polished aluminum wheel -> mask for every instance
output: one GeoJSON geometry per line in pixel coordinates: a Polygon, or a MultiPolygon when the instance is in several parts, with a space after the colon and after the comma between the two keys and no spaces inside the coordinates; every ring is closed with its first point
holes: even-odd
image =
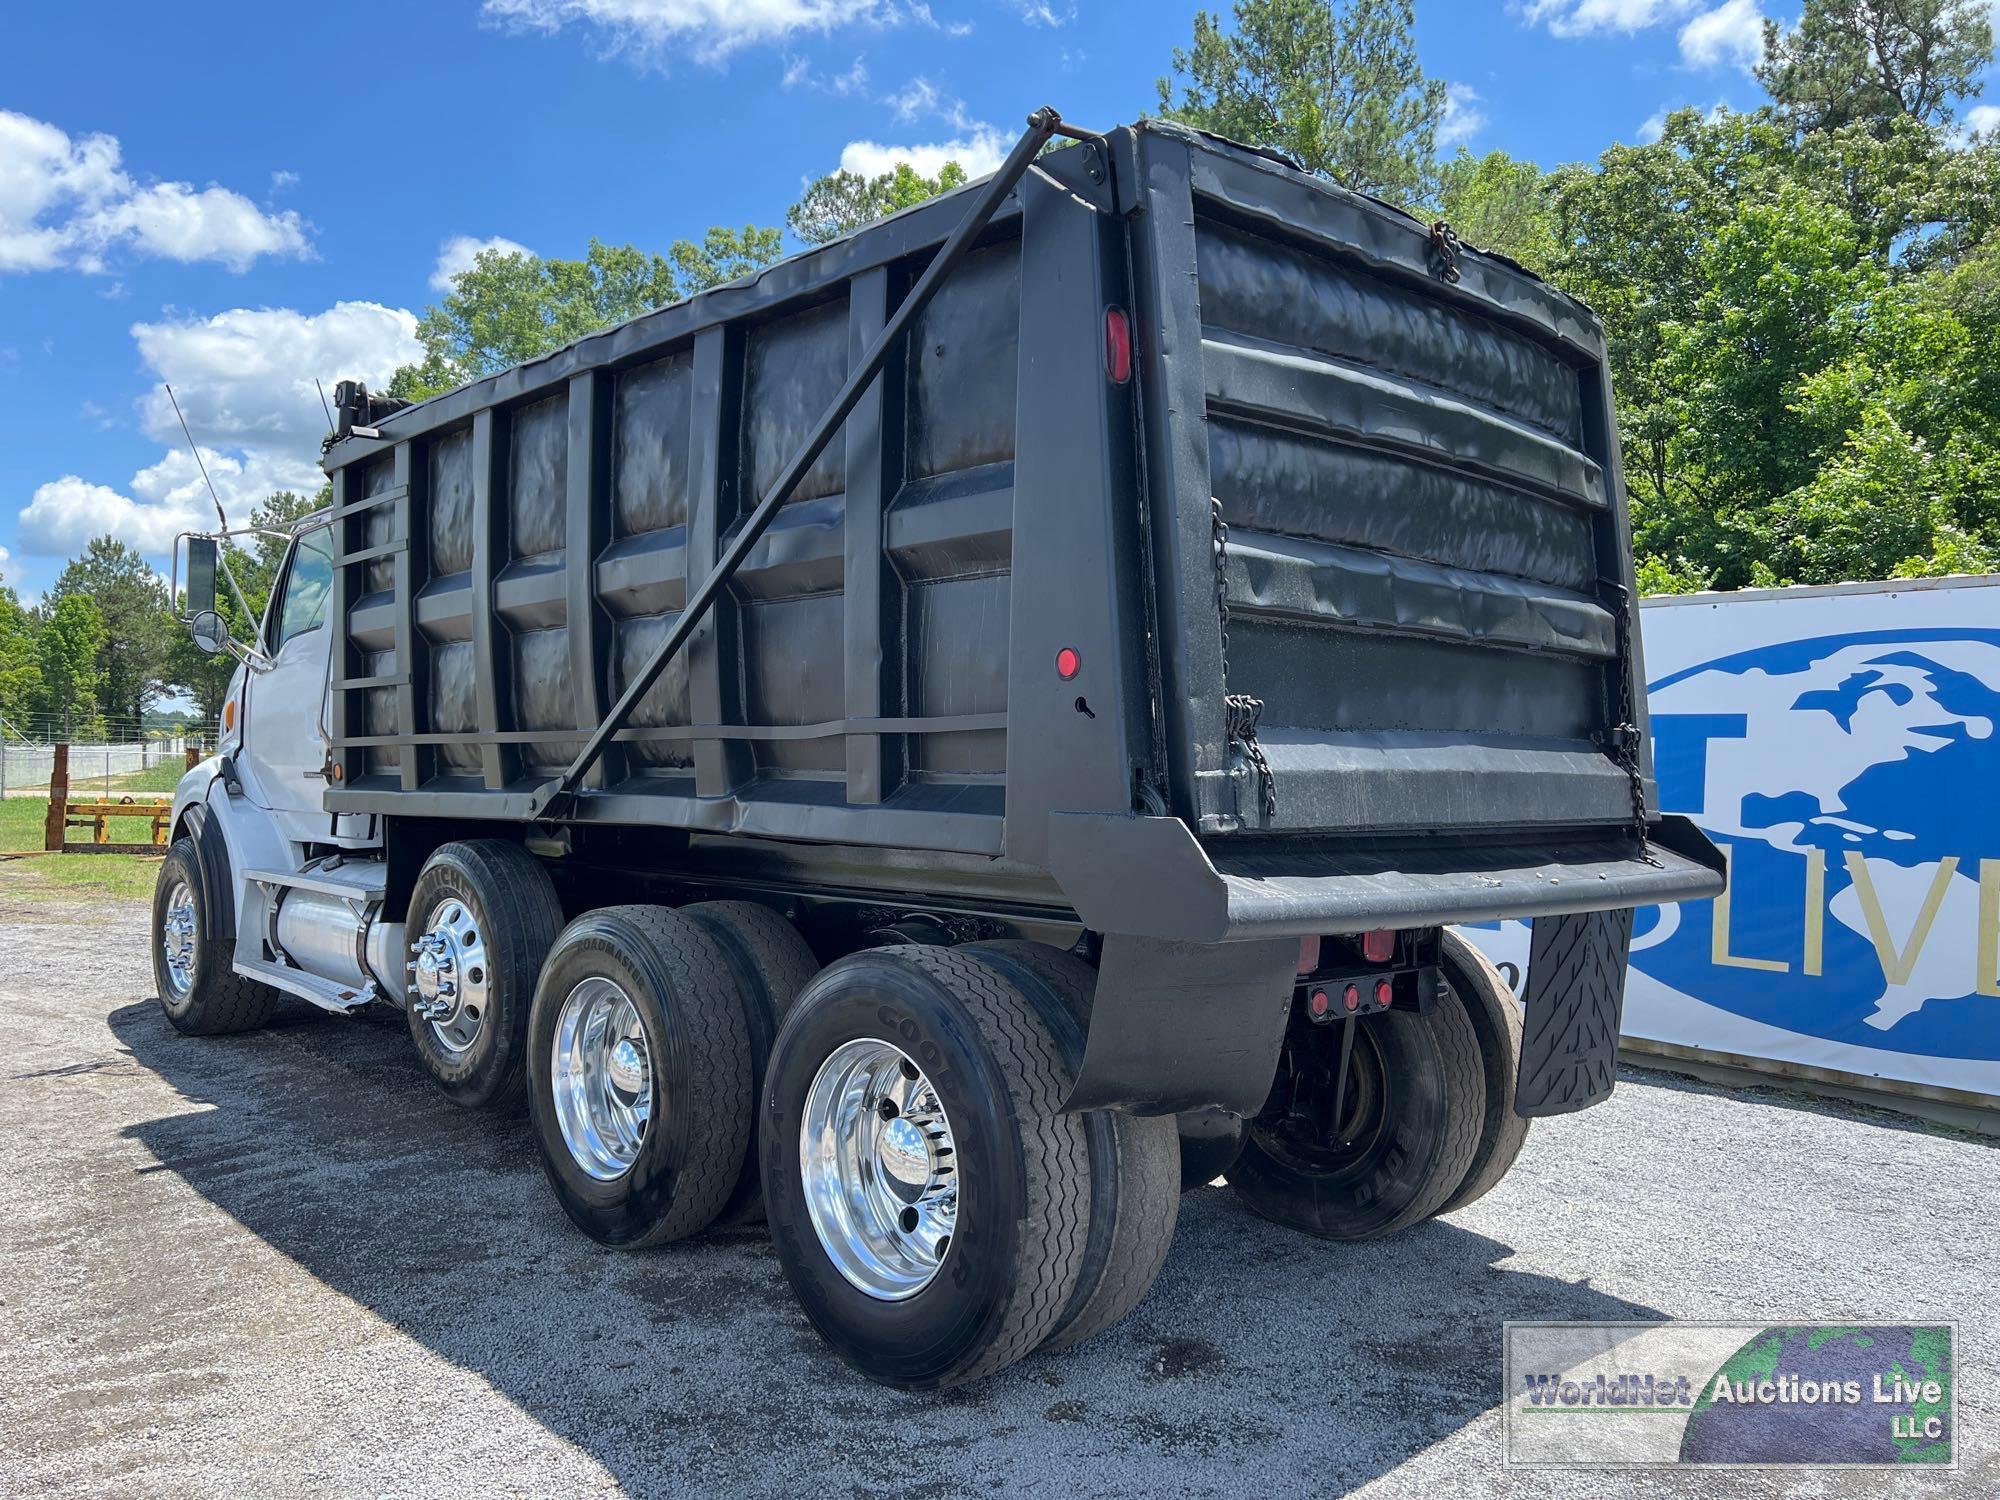
{"type": "Polygon", "coordinates": [[[934,1088],[915,1063],[895,1045],[875,1039],[859,1039],[840,1046],[822,1065],[808,1090],[801,1127],[800,1162],[807,1210],[822,1246],[846,1280],[872,1297],[898,1302],[921,1292],[937,1276],[955,1230],[959,1188],[956,1151],[950,1123],[934,1088]]]}
{"type": "Polygon", "coordinates": [[[607,978],[591,977],[579,984],[565,1001],[555,1029],[551,1070],[553,1101],[562,1136],[575,1161],[594,1178],[610,1182],[630,1170],[638,1155],[653,1108],[654,1087],[649,1045],[637,1008],[622,988],[607,978]]]}
{"type": "Polygon", "coordinates": [[[188,995],[194,982],[195,959],[198,935],[198,922],[192,889],[185,880],[176,879],[168,893],[162,922],[161,941],[166,973],[166,982],[173,999],[178,1000],[188,995]]]}
{"type": "Polygon", "coordinates": [[[419,934],[411,941],[411,1010],[428,1023],[433,1037],[446,1052],[457,1055],[471,1049],[482,1031],[489,1006],[491,976],[484,936],[468,904],[454,895],[437,902],[419,934]]]}

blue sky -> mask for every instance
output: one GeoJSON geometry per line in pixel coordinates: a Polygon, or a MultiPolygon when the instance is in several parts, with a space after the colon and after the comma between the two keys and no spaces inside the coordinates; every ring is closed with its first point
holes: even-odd
{"type": "MultiPolygon", "coordinates": [[[[138,3],[15,7],[0,54],[0,576],[32,598],[90,534],[108,529],[160,557],[173,531],[202,518],[207,504],[159,386],[172,381],[234,509],[273,487],[310,485],[322,422],[311,382],[358,374],[378,383],[411,352],[413,316],[435,297],[440,260],[456,243],[500,237],[546,254],[578,254],[590,235],[656,249],[714,223],[778,223],[806,179],[843,163],[879,169],[896,151],[989,165],[1029,107],[1049,101],[1080,122],[1108,126],[1147,110],[1196,7],[1171,0],[457,0],[374,6],[138,3]]],[[[1641,137],[1649,120],[1680,104],[1753,104],[1757,0],[1525,0],[1512,4],[1419,0],[1418,35],[1425,69],[1454,87],[1451,133],[1476,150],[1498,147],[1551,165],[1641,137]]]]}

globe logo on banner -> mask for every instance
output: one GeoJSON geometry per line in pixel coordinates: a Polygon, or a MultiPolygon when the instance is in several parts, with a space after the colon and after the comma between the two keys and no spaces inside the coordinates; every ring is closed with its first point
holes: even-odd
{"type": "Polygon", "coordinates": [[[2000,988],[1993,973],[2000,918],[2000,630],[1942,628],[1865,632],[1789,641],[1717,658],[1668,675],[1649,688],[1662,810],[1689,814],[1729,854],[1732,890],[1725,900],[1641,912],[1631,964],[1655,980],[1750,1020],[1836,1043],[1930,1057],[2000,1060],[2000,988]]]}

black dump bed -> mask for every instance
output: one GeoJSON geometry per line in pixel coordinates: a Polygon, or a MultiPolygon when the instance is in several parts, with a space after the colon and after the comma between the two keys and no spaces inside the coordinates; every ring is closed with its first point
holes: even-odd
{"type": "MultiPolygon", "coordinates": [[[[1092,925],[1206,938],[1593,907],[1713,893],[1712,859],[1683,829],[1646,854],[1635,837],[1635,792],[1653,805],[1648,752],[1621,758],[1617,725],[1644,727],[1640,666],[1619,620],[1633,580],[1602,333],[1588,311],[1507,262],[1454,248],[1414,219],[1256,153],[1170,126],[1144,125],[1044,157],[1008,200],[587,780],[569,820],[1004,860],[995,869],[1054,884],[1092,925]],[[1114,311],[1132,332],[1126,373],[1114,311]]],[[[330,450],[338,531],[332,811],[519,820],[598,725],[964,212],[964,192],[381,421],[330,450]]]]}

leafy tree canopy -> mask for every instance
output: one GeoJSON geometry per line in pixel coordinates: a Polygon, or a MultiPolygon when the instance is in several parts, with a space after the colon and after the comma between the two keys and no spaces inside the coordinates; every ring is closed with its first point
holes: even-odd
{"type": "Polygon", "coordinates": [[[1900,119],[1927,124],[1950,124],[1956,102],[1979,93],[1979,77],[1992,56],[1994,38],[1988,0],[1807,0],[1797,26],[1789,30],[1768,19],[1764,24],[1765,58],[1755,71],[1778,106],[1804,130],[1827,130],[1855,124],[1881,129],[1900,119]]]}
{"type": "Polygon", "coordinates": [[[794,234],[808,245],[824,244],[866,224],[929,200],[966,183],[967,172],[955,161],[946,162],[936,178],[925,178],[907,162],[899,162],[893,171],[870,178],[844,169],[815,180],[787,213],[787,221],[794,234]]]}

